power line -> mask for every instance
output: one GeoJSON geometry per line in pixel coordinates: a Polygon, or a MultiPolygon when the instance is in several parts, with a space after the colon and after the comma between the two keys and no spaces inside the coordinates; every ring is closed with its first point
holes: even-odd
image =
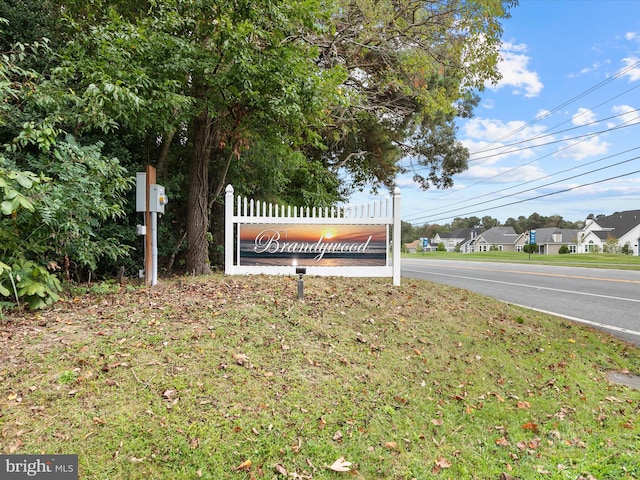
{"type": "MultiPolygon", "coordinates": [[[[471,156],[481,153],[485,153],[490,151],[530,142],[550,136],[561,134],[570,131],[593,125],[613,119],[622,116],[639,111],[640,109],[635,109],[624,112],[608,117],[581,125],[558,131],[559,132],[553,132],[554,129],[572,120],[568,119],[549,128],[548,133],[531,138],[508,144],[482,150],[470,153],[471,156]]],[[[588,111],[592,111],[603,105],[624,95],[637,88],[640,88],[640,84],[638,84],[617,95],[606,100],[595,106],[588,109],[588,111]]],[[[539,145],[535,145],[529,148],[534,148],[539,145]]],[[[478,159],[473,159],[471,161],[475,161],[478,159]]]]}
{"type": "MultiPolygon", "coordinates": [[[[567,192],[588,186],[594,185],[640,173],[640,169],[635,171],[631,172],[592,182],[567,188],[553,192],[548,193],[529,198],[491,207],[493,209],[514,205],[531,201],[567,192]]],[[[466,216],[487,211],[489,209],[482,209],[460,214],[460,216],[466,216]]],[[[448,219],[452,216],[442,217],[443,218],[430,219],[431,223],[448,219]]]]}
{"type": "MultiPolygon", "coordinates": [[[[638,120],[640,120],[640,116],[639,116],[627,121],[620,125],[602,130],[585,134],[577,135],[573,137],[556,140],[545,143],[535,145],[498,153],[476,158],[469,162],[474,162],[499,156],[507,155],[512,153],[516,153],[520,151],[551,145],[585,137],[589,137],[611,132],[614,131],[636,125],[638,120]]],[[[520,143],[526,143],[534,141],[547,136],[556,135],[564,132],[556,132],[547,134],[523,141],[497,148],[503,148],[520,143]]],[[[626,115],[631,112],[626,112],[622,114],[616,116],[626,115]]],[[[635,109],[634,112],[640,111],[639,109],[635,109]]],[[[572,129],[568,129],[564,131],[574,130],[572,129]]],[[[578,129],[582,127],[574,127],[578,129]]]]}
{"type": "Polygon", "coordinates": [[[612,76],[602,81],[594,86],[564,102],[560,105],[540,116],[539,116],[523,125],[515,130],[495,140],[490,145],[494,144],[512,136],[526,128],[538,122],[579,99],[589,94],[607,84],[620,77],[640,64],[640,60],[633,64],[629,65],[612,76]]]}
{"type": "MultiPolygon", "coordinates": [[[[640,149],[640,146],[639,146],[589,162],[578,165],[574,167],[558,171],[551,174],[547,175],[515,185],[484,194],[473,198],[475,200],[493,195],[539,181],[564,173],[582,168],[586,166],[591,165],[640,149]]],[[[521,193],[531,190],[531,189],[522,191],[477,204],[475,205],[480,205],[491,202],[500,200],[521,193]]],[[[626,160],[609,166],[587,172],[584,174],[594,173],[594,172],[622,164],[631,160],[626,160]]],[[[460,209],[440,211],[442,209],[436,209],[436,211],[430,213],[438,215],[455,211],[460,209]]],[[[469,199],[466,199],[447,205],[448,207],[469,202],[469,199]]],[[[411,216],[408,221],[414,218],[418,220],[425,217],[423,216],[411,216]]],[[[534,188],[539,188],[550,185],[549,183],[545,185],[540,185],[534,188]]],[[[562,181],[577,177],[570,177],[557,182],[562,181]]],[[[639,158],[635,156],[632,160],[639,158]]]]}
{"type": "MultiPolygon", "coordinates": [[[[525,125],[501,137],[490,144],[493,145],[503,139],[507,138],[529,126],[539,121],[574,101],[583,97],[626,73],[640,64],[640,60],[621,70],[614,75],[560,105],[544,115],[532,120],[525,125]]],[[[505,174],[532,163],[543,158],[550,157],[551,153],[534,160],[500,173],[491,177],[480,180],[463,188],[469,188],[505,174]]],[[[573,139],[592,136],[597,134],[606,133],[617,129],[625,125],[625,127],[634,125],[635,124],[624,125],[631,121],[628,121],[619,126],[599,132],[595,132],[554,142],[555,143],[573,140],[573,139]]],[[[597,108],[639,87],[640,85],[636,85],[615,96],[608,99],[592,108],[597,108]]],[[[522,149],[509,152],[504,152],[486,157],[491,158],[500,155],[504,155],[522,150],[522,149]]],[[[414,167],[409,170],[417,172],[431,167],[417,168],[414,167]]],[[[610,118],[613,118],[637,111],[636,109],[629,112],[625,112],[610,118]]],[[[454,192],[448,192],[441,195],[437,199],[444,198],[454,192]]],[[[552,130],[569,121],[569,119],[552,127],[552,130]]],[[[486,149],[471,154],[483,153],[494,149],[486,149]]],[[[561,130],[555,134],[564,133],[561,130]]],[[[473,161],[480,160],[475,158],[473,161]]],[[[514,145],[519,143],[515,141],[514,145]]],[[[535,146],[531,146],[530,148],[535,148],[535,146]]],[[[606,121],[608,118],[601,120],[606,121]]],[[[497,148],[504,148],[502,147],[494,147],[497,148]]],[[[546,146],[547,144],[539,146],[546,146]]],[[[533,141],[531,139],[527,141],[533,141]]]]}
{"type": "MultiPolygon", "coordinates": [[[[491,203],[515,196],[520,194],[529,192],[536,189],[550,186],[561,182],[570,180],[601,171],[625,164],[638,159],[640,155],[632,158],[599,168],[568,177],[552,182],[516,192],[494,199],[478,203],[473,206],[485,205],[483,204],[491,203]]],[[[440,215],[446,213],[454,212],[460,209],[453,209],[437,213],[440,215]]],[[[636,147],[634,150],[640,147],[636,147]]]]}

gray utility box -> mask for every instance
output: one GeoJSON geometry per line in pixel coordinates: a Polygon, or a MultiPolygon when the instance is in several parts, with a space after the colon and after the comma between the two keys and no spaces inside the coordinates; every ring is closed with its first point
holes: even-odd
{"type": "MultiPolygon", "coordinates": [[[[150,198],[149,211],[165,214],[165,206],[168,202],[168,198],[165,192],[165,187],[157,184],[150,184],[150,198]]],[[[146,212],[146,173],[142,172],[138,172],[136,176],[136,212],[146,212]]]]}

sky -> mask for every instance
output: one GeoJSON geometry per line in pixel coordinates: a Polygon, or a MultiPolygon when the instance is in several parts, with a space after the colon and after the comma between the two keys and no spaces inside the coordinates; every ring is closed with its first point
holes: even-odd
{"type": "MultiPolygon", "coordinates": [[[[455,218],[492,216],[503,223],[509,218],[528,217],[534,212],[544,216],[559,215],[570,222],[584,221],[589,214],[611,214],[617,211],[640,209],[640,0],[520,0],[520,5],[511,10],[512,18],[503,22],[500,70],[503,78],[498,85],[486,87],[473,118],[458,121],[458,138],[471,152],[468,170],[454,177],[454,188],[421,190],[408,174],[400,176],[396,182],[401,191],[402,219],[415,225],[450,223],[455,218]]],[[[353,203],[366,202],[374,197],[365,192],[351,197],[353,203]]],[[[402,165],[410,165],[410,159],[404,159],[402,165]]]]}

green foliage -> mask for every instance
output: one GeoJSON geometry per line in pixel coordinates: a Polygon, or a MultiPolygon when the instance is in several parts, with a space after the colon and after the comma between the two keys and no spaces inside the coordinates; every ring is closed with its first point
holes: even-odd
{"type": "Polygon", "coordinates": [[[14,289],[17,296],[16,301],[19,303],[18,299],[22,299],[27,304],[30,309],[39,309],[49,305],[58,300],[58,294],[62,289],[61,283],[55,275],[51,273],[44,267],[39,265],[32,261],[23,258],[19,258],[5,275],[0,275],[0,280],[4,285],[0,290],[1,295],[6,296],[7,286],[8,281],[14,289]]]}
{"type": "Polygon", "coordinates": [[[444,243],[443,242],[439,242],[437,246],[437,251],[446,251],[446,248],[444,243]]]}
{"type": "Polygon", "coordinates": [[[72,135],[61,136],[66,125],[63,117],[40,115],[42,105],[52,106],[57,99],[50,97],[42,77],[34,71],[22,68],[20,64],[37,58],[40,47],[47,52],[47,46],[29,47],[23,45],[16,47],[15,53],[6,54],[0,72],[0,95],[4,100],[0,107],[3,117],[12,120],[8,114],[15,111],[27,113],[32,118],[27,122],[19,123],[12,121],[0,122],[0,137],[4,143],[4,152],[0,152],[0,287],[0,295],[18,303],[22,301],[32,308],[41,308],[56,301],[61,288],[60,281],[53,272],[62,270],[68,277],[73,266],[93,270],[102,257],[118,258],[127,254],[127,247],[120,245],[117,237],[101,237],[100,230],[105,222],[121,217],[124,213],[124,195],[130,188],[133,182],[117,159],[104,156],[101,152],[102,144],[80,145],[72,135]]]}
{"type": "Polygon", "coordinates": [[[566,245],[562,245],[559,249],[558,253],[561,254],[568,254],[569,252],[569,247],[566,245]]]}

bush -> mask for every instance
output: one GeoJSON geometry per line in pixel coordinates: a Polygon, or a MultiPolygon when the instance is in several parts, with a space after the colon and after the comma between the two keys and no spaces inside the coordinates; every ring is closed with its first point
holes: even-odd
{"type": "Polygon", "coordinates": [[[567,254],[569,253],[569,249],[568,246],[564,245],[562,245],[559,249],[559,254],[567,254]]]}
{"type": "Polygon", "coordinates": [[[100,152],[101,144],[80,147],[70,135],[65,141],[56,141],[49,152],[24,154],[20,151],[8,152],[11,156],[20,160],[20,167],[11,159],[0,155],[0,270],[0,295],[19,302],[21,298],[32,308],[41,308],[56,301],[61,285],[54,272],[62,272],[69,276],[70,264],[93,271],[102,257],[115,259],[128,255],[128,247],[121,245],[118,238],[101,236],[100,230],[105,222],[122,216],[125,193],[133,183],[116,159],[106,158],[100,152]],[[36,176],[32,171],[45,172],[47,176],[36,176]]]}

